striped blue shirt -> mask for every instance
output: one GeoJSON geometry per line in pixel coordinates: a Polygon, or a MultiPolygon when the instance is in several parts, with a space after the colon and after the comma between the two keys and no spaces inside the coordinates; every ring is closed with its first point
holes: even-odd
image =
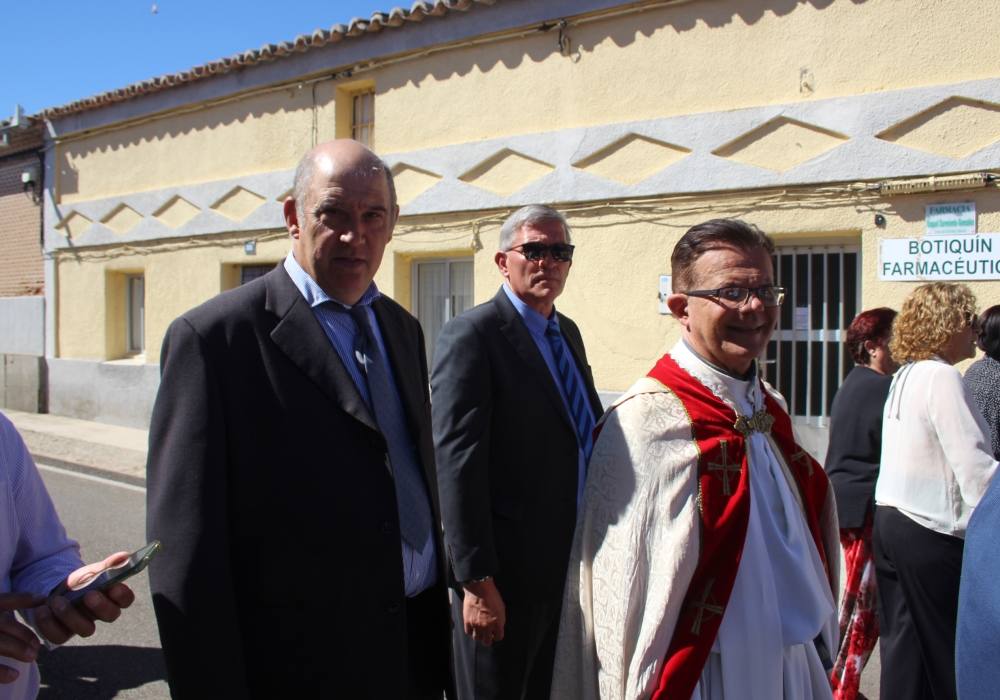
{"type": "MultiPolygon", "coordinates": [[[[355,338],[358,331],[355,323],[349,314],[340,312],[328,306],[327,302],[335,303],[346,310],[352,308],[329,296],[308,274],[298,263],[290,251],[284,262],[284,268],[310,307],[366,404],[372,406],[367,382],[358,363],[354,357],[355,338]]],[[[419,553],[401,538],[404,574],[404,586],[406,595],[412,597],[432,586],[436,581],[435,547],[432,532],[427,542],[419,553]]],[[[389,363],[389,358],[377,319],[370,305],[382,295],[373,281],[356,304],[364,306],[382,357],[389,363]]],[[[399,392],[392,371],[389,376],[398,397],[399,392]]]]}
{"type": "MultiPolygon", "coordinates": [[[[2,578],[1,592],[17,591],[45,596],[82,564],[77,543],[68,538],[35,465],[20,435],[6,416],[0,413],[0,574],[2,578]]],[[[20,674],[14,683],[0,685],[0,699],[35,697],[39,686],[39,676],[36,664],[2,658],[3,664],[18,670],[20,674]]]]}

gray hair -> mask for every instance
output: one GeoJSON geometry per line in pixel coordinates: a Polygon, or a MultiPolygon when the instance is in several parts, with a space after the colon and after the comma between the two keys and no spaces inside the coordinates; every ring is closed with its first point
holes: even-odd
{"type": "MultiPolygon", "coordinates": [[[[304,202],[316,170],[316,149],[312,148],[304,155],[296,167],[293,183],[293,195],[296,207],[296,212],[300,220],[304,220],[304,202]]],[[[390,201],[390,210],[394,212],[397,202],[397,198],[393,175],[391,169],[374,152],[370,152],[370,161],[362,167],[366,174],[373,174],[380,171],[385,175],[390,201]]]]}
{"type": "Polygon", "coordinates": [[[570,228],[564,216],[556,210],[544,205],[535,204],[522,207],[509,216],[501,228],[498,248],[502,253],[510,250],[518,231],[525,226],[531,226],[543,222],[556,221],[561,224],[565,233],[567,243],[571,243],[571,233],[570,228]]]}

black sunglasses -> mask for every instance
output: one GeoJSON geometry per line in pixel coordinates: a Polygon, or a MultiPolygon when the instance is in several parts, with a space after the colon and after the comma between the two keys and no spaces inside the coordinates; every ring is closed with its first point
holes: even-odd
{"type": "Polygon", "coordinates": [[[553,261],[558,262],[568,262],[572,260],[575,247],[571,244],[559,243],[548,245],[540,243],[526,243],[511,248],[507,251],[514,251],[519,253],[528,260],[532,262],[537,262],[543,259],[546,255],[550,255],[553,261]]]}

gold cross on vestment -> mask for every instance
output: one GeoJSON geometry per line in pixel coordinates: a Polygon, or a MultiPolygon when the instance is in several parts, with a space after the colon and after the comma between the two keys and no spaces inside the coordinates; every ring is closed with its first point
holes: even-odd
{"type": "Polygon", "coordinates": [[[721,462],[708,462],[708,471],[718,471],[722,472],[722,494],[728,496],[732,494],[729,477],[731,473],[739,474],[741,468],[740,464],[728,462],[728,440],[720,440],[721,454],[721,462]]]}
{"type": "Polygon", "coordinates": [[[697,609],[691,629],[691,634],[700,635],[701,626],[705,614],[723,615],[725,607],[709,602],[712,587],[714,583],[714,579],[709,579],[702,594],[700,599],[691,603],[691,606],[697,609]]]}
{"type": "Polygon", "coordinates": [[[734,428],[746,437],[755,432],[766,434],[770,433],[773,424],[775,419],[764,409],[756,411],[750,418],[740,415],[734,424],[734,428]]]}
{"type": "Polygon", "coordinates": [[[792,463],[800,462],[805,464],[808,476],[813,476],[813,469],[812,462],[808,454],[805,450],[801,450],[790,457],[792,463]]]}

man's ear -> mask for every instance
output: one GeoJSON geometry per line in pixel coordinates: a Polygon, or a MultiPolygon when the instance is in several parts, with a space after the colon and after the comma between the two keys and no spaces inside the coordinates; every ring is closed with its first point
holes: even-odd
{"type": "Polygon", "coordinates": [[[298,238],[300,231],[300,226],[298,220],[298,215],[296,207],[296,203],[294,197],[290,196],[284,200],[283,207],[283,213],[287,228],[290,234],[294,238],[298,238]]]}
{"type": "Polygon", "coordinates": [[[397,224],[400,212],[400,209],[398,205],[395,205],[392,212],[391,224],[387,240],[391,240],[392,238],[395,226],[397,224]]]}
{"type": "Polygon", "coordinates": [[[505,279],[509,278],[509,271],[507,267],[507,256],[505,252],[499,251],[495,255],[494,261],[505,279]]]}
{"type": "Polygon", "coordinates": [[[674,317],[686,324],[688,313],[688,302],[689,298],[686,294],[673,293],[667,296],[667,305],[674,317]]]}

